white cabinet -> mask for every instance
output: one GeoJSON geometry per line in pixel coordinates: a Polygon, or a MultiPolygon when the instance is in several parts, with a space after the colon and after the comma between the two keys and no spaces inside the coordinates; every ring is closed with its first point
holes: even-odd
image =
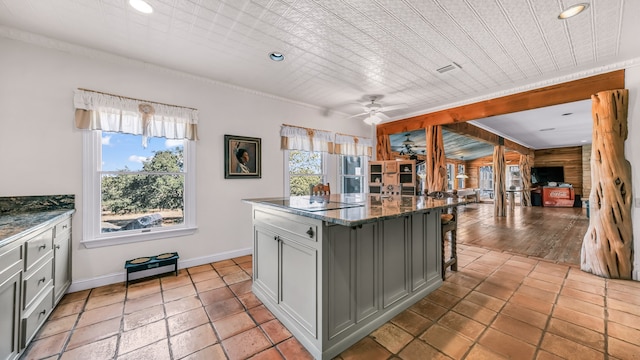
{"type": "Polygon", "coordinates": [[[318,265],[317,234],[319,223],[309,219],[289,214],[262,210],[254,210],[254,286],[272,302],[294,320],[296,326],[315,338],[317,334],[317,279],[318,265]]]}
{"type": "Polygon", "coordinates": [[[0,310],[3,314],[0,317],[0,360],[10,360],[16,358],[20,352],[19,339],[19,332],[21,309],[20,295],[21,291],[23,260],[22,253],[23,243],[12,243],[1,248],[0,249],[0,310]]]}
{"type": "Polygon", "coordinates": [[[54,303],[58,303],[67,291],[71,283],[71,218],[69,217],[55,225],[54,232],[54,242],[53,246],[54,254],[54,286],[55,290],[54,297],[54,303]]]}
{"type": "Polygon", "coordinates": [[[66,291],[71,283],[70,266],[71,214],[54,218],[50,224],[43,228],[18,238],[0,248],[0,308],[3,312],[0,318],[0,360],[15,359],[28,345],[66,291]]]}
{"type": "Polygon", "coordinates": [[[379,219],[355,226],[347,226],[330,223],[266,206],[253,206],[254,239],[253,274],[253,292],[317,359],[332,358],[441,285],[440,264],[440,210],[411,213],[404,216],[379,219]]]}

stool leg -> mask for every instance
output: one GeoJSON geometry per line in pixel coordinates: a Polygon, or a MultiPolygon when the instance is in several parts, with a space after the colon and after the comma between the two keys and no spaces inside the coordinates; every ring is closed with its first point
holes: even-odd
{"type": "Polygon", "coordinates": [[[445,280],[446,266],[447,260],[446,262],[445,255],[445,247],[446,233],[442,227],[441,228],[441,233],[442,231],[441,238],[441,262],[442,278],[443,282],[445,280]]]}
{"type": "Polygon", "coordinates": [[[458,230],[455,229],[451,230],[451,238],[450,242],[451,248],[451,258],[453,261],[451,267],[452,271],[457,271],[458,268],[457,263],[457,247],[456,243],[457,237],[457,231],[458,230]]]}

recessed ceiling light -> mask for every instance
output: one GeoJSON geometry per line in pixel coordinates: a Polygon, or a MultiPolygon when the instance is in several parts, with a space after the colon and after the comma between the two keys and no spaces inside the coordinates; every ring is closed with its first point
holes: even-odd
{"type": "Polygon", "coordinates": [[[588,141],[586,140],[581,140],[581,143],[585,143],[588,141]]]}
{"type": "Polygon", "coordinates": [[[283,61],[285,57],[284,56],[282,53],[276,52],[272,52],[269,54],[269,58],[274,61],[278,62],[283,61]]]}
{"type": "Polygon", "coordinates": [[[540,131],[552,131],[556,129],[554,128],[544,128],[542,129],[538,130],[540,131]]]}
{"type": "Polygon", "coordinates": [[[149,14],[153,12],[153,9],[150,4],[143,0],[129,0],[129,4],[136,10],[140,12],[145,14],[149,14]]]}
{"type": "Polygon", "coordinates": [[[577,15],[578,14],[584,11],[590,5],[587,3],[580,3],[571,6],[563,11],[558,15],[558,19],[567,19],[577,15]]]}

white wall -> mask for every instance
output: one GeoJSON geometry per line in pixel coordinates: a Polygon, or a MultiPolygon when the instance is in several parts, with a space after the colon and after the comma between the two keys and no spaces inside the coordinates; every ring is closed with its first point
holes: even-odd
{"type": "Polygon", "coordinates": [[[640,280],[640,181],[640,142],[638,141],[640,138],[640,66],[625,69],[625,88],[629,90],[629,101],[628,122],[629,132],[627,140],[625,143],[625,155],[627,159],[631,164],[632,170],[632,182],[633,200],[632,217],[634,242],[633,246],[634,250],[633,275],[634,280],[640,280]]]}
{"type": "Polygon", "coordinates": [[[370,137],[372,129],[356,119],[345,120],[343,116],[336,115],[325,117],[320,109],[233,87],[133,61],[53,42],[44,41],[45,47],[0,37],[0,196],[17,196],[63,194],[76,194],[76,211],[73,220],[73,291],[124,280],[123,266],[126,259],[172,251],[179,251],[181,264],[189,266],[249,253],[252,247],[251,208],[240,199],[283,195],[283,153],[279,148],[279,126],[284,123],[370,137]],[[73,90],[80,87],[159,102],[199,108],[199,140],[197,144],[197,233],[191,236],[86,250],[80,243],[82,234],[82,133],[73,127],[73,90]],[[223,156],[223,134],[262,138],[262,179],[224,179],[223,156]]]}

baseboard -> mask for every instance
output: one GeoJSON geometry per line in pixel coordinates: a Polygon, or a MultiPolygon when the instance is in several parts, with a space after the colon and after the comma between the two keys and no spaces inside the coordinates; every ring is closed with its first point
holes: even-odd
{"type": "MultiPolygon", "coordinates": [[[[75,292],[107,285],[124,282],[126,277],[126,272],[123,270],[122,272],[114,273],[100,276],[88,279],[74,280],[67,291],[67,293],[75,292]]],[[[178,262],[178,268],[180,269],[192,267],[205,264],[234,258],[252,254],[253,248],[247,248],[205,256],[183,260],[181,258],[178,262]]],[[[172,270],[165,268],[157,268],[130,274],[130,280],[133,280],[144,277],[164,273],[172,270]]]]}

